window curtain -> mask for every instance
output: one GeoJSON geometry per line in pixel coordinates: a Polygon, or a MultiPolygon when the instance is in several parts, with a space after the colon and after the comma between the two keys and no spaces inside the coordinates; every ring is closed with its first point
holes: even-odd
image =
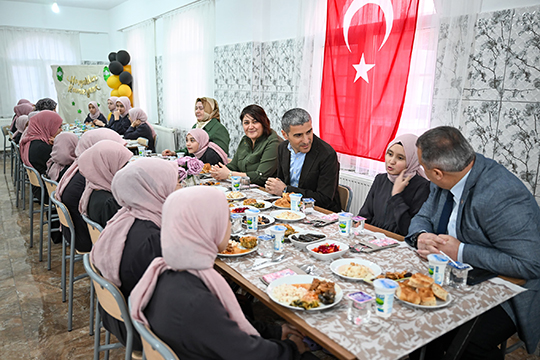
{"type": "Polygon", "coordinates": [[[148,116],[149,121],[153,123],[158,123],[157,98],[156,66],[155,61],[155,21],[152,19],[130,28],[123,31],[126,49],[131,57],[131,64],[133,79],[133,98],[134,102],[133,106],[138,107],[144,110],[148,116]]]}
{"type": "Polygon", "coordinates": [[[163,80],[163,122],[165,126],[187,129],[191,128],[196,121],[194,113],[195,101],[197,97],[213,97],[214,69],[215,21],[215,4],[213,0],[204,0],[179,10],[163,16],[163,27],[165,36],[164,43],[162,72],[163,80]]]}
{"type": "Polygon", "coordinates": [[[4,89],[0,93],[0,114],[4,117],[12,117],[13,109],[19,99],[25,98],[34,103],[41,98],[47,97],[57,100],[51,65],[79,65],[81,61],[80,45],[78,32],[52,31],[41,29],[35,29],[4,27],[0,27],[0,81],[4,89]]]}

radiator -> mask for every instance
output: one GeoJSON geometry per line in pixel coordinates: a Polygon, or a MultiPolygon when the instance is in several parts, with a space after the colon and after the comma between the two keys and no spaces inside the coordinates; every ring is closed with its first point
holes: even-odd
{"type": "Polygon", "coordinates": [[[156,148],[156,152],[159,153],[166,149],[175,150],[177,149],[176,138],[176,128],[170,128],[155,124],[152,125],[157,135],[156,148]]]}
{"type": "Polygon", "coordinates": [[[352,189],[353,198],[351,203],[350,212],[357,215],[364,202],[370,189],[374,179],[371,177],[347,171],[340,171],[339,184],[346,185],[352,189]]]}

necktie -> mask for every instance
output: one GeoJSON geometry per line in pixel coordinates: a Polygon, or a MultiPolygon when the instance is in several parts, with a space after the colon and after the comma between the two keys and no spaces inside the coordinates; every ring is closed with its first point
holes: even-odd
{"type": "Polygon", "coordinates": [[[449,221],[452,211],[454,203],[453,198],[453,194],[449,191],[443,208],[438,226],[437,230],[437,234],[448,234],[448,229],[447,231],[449,221]]]}

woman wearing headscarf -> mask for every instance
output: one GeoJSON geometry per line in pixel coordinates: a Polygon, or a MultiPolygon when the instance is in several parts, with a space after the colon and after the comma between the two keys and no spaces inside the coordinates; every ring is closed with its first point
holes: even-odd
{"type": "Polygon", "coordinates": [[[417,136],[412,134],[405,134],[395,138],[387,147],[385,158],[386,173],[378,174],[375,179],[362,208],[360,209],[359,216],[365,217],[367,223],[401,235],[407,235],[411,219],[416,215],[430,194],[430,184],[418,160],[416,145],[417,136]]]}
{"type": "Polygon", "coordinates": [[[48,110],[52,111],[56,111],[56,109],[57,103],[53,100],[49,98],[43,98],[38,101],[35,106],[35,110],[38,111],[48,110]]]}
{"type": "Polygon", "coordinates": [[[133,108],[129,110],[129,119],[131,124],[129,128],[125,131],[124,136],[125,139],[130,139],[135,140],[141,137],[148,140],[148,149],[155,153],[155,145],[154,140],[156,134],[151,124],[147,121],[148,119],[146,113],[140,108],[133,108]]]}
{"type": "MultiPolygon", "coordinates": [[[[82,153],[100,141],[104,140],[108,140],[116,142],[123,146],[127,143],[117,133],[110,129],[106,128],[101,128],[86,132],[82,135],[75,149],[75,153],[76,159],[60,180],[56,192],[56,198],[64,203],[69,212],[72,219],[76,234],[75,238],[76,242],[75,246],[78,251],[83,252],[91,251],[92,243],[86,223],[82,218],[79,212],[79,204],[86,185],[86,180],[79,170],[78,160],[82,153]]],[[[66,240],[70,238],[69,228],[62,227],[62,231],[66,240]]]]}
{"type": "Polygon", "coordinates": [[[244,316],[233,292],[225,280],[213,267],[218,252],[226,248],[230,237],[229,208],[224,194],[217,189],[202,187],[190,187],[172,193],[165,202],[162,212],[161,246],[163,257],[155,258],[131,293],[131,314],[134,319],[145,324],[181,358],[192,359],[297,359],[306,349],[298,332],[286,327],[274,334],[274,340],[265,340],[259,332],[244,316]]]}
{"type": "Polygon", "coordinates": [[[81,154],[78,160],[79,171],[85,177],[86,181],[85,189],[81,197],[79,204],[79,212],[99,224],[104,228],[109,220],[116,214],[120,207],[111,192],[111,185],[114,175],[127,164],[133,154],[124,146],[116,142],[109,140],[102,140],[81,154]]]}
{"type": "MultiPolygon", "coordinates": [[[[92,261],[100,270],[103,276],[117,286],[127,300],[133,289],[155,257],[161,257],[160,235],[162,211],[163,204],[168,196],[175,190],[178,182],[178,167],[176,163],[154,158],[142,158],[120,170],[114,177],[111,186],[114,197],[122,207],[108,223],[91,252],[92,261]]],[[[111,332],[125,345],[126,335],[124,323],[115,319],[102,311],[102,317],[105,328],[111,332]]],[[[135,335],[134,350],[141,350],[141,343],[139,337],[135,335]]]]}
{"type": "Polygon", "coordinates": [[[204,163],[206,164],[215,165],[219,163],[227,164],[228,162],[227,154],[216,144],[209,141],[209,136],[203,129],[191,129],[186,137],[186,146],[188,153],[196,157],[204,163]]]}
{"type": "MultiPolygon", "coordinates": [[[[195,114],[197,121],[192,128],[204,129],[208,133],[210,141],[216,144],[224,151],[228,154],[230,139],[228,130],[221,124],[220,119],[219,107],[217,101],[214,99],[206,97],[196,99],[195,110],[195,114]]],[[[175,155],[175,152],[167,149],[162,152],[162,155],[166,156],[175,155]]],[[[186,149],[182,149],[177,151],[186,153],[186,149]]]]}
{"type": "Polygon", "coordinates": [[[17,132],[16,123],[17,119],[21,116],[30,114],[34,109],[34,106],[29,102],[21,102],[21,101],[26,99],[23,99],[19,101],[19,102],[14,108],[15,113],[10,127],[10,131],[13,133],[17,132]]]}
{"type": "Polygon", "coordinates": [[[28,115],[22,115],[17,118],[15,123],[16,127],[16,131],[13,134],[13,138],[12,140],[17,144],[19,144],[20,139],[28,124],[29,120],[29,119],[28,115]]]}
{"type": "Polygon", "coordinates": [[[214,178],[218,180],[224,180],[231,176],[248,176],[251,182],[260,186],[265,186],[266,180],[270,177],[276,176],[278,164],[278,146],[282,140],[270,126],[270,122],[263,108],[254,104],[246,107],[241,111],[240,118],[245,134],[239,144],[235,155],[229,164],[221,163],[212,167],[211,173],[214,178]]]}
{"type": "Polygon", "coordinates": [[[128,129],[131,124],[128,115],[131,108],[131,104],[129,98],[122,96],[117,99],[116,104],[116,108],[107,125],[107,127],[115,131],[120,135],[124,135],[125,131],[128,129]]]}
{"type": "Polygon", "coordinates": [[[118,99],[119,98],[115,96],[111,96],[108,100],[107,102],[109,111],[109,113],[107,117],[107,121],[110,121],[111,116],[113,116],[113,113],[116,109],[116,103],[118,99]]]}
{"type": "Polygon", "coordinates": [[[85,120],[85,124],[92,124],[99,127],[104,127],[107,122],[106,118],[105,117],[101,112],[96,101],[91,101],[88,105],[89,112],[86,119],[85,120]]]}
{"type": "Polygon", "coordinates": [[[75,149],[78,143],[79,139],[75,134],[68,132],[58,134],[55,140],[52,149],[51,156],[47,163],[47,176],[54,181],[58,182],[74,161],[76,157],[75,153],[75,149]]]}

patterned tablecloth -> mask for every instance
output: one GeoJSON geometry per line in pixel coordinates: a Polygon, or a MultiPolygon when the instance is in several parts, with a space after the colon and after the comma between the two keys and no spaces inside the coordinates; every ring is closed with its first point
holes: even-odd
{"type": "MultiPolygon", "coordinates": [[[[397,359],[424,345],[525,290],[504,280],[497,278],[472,287],[460,290],[445,286],[446,290],[453,296],[453,301],[445,308],[430,310],[414,309],[395,300],[391,318],[383,319],[372,314],[371,323],[358,326],[351,324],[347,319],[347,310],[350,302],[345,298],[337,305],[325,311],[296,311],[297,315],[310,325],[323,333],[360,359],[397,359]]],[[[330,268],[331,261],[318,260],[290,244],[284,244],[284,251],[287,255],[287,261],[259,270],[248,270],[259,256],[255,253],[240,257],[220,259],[227,264],[260,289],[266,292],[266,286],[259,278],[264,275],[288,268],[293,265],[311,264],[315,265],[315,274],[335,282],[347,293],[360,290],[374,296],[374,290],[372,286],[361,281],[350,281],[333,274],[330,268]]],[[[343,257],[354,259],[366,259],[379,265],[383,271],[403,271],[428,273],[427,262],[418,257],[412,248],[408,247],[404,242],[400,246],[368,254],[359,254],[348,251],[343,257]]],[[[345,238],[339,235],[336,223],[323,228],[317,228],[296,222],[291,224],[295,229],[323,232],[331,239],[347,243],[351,245],[356,244],[360,237],[345,238]]],[[[245,195],[258,199],[264,199],[260,190],[247,190],[245,195]]],[[[317,218],[323,214],[316,212],[307,219],[317,218]]],[[[267,214],[276,208],[270,208],[261,214],[267,214]]],[[[258,233],[265,232],[263,227],[258,233]]]]}

